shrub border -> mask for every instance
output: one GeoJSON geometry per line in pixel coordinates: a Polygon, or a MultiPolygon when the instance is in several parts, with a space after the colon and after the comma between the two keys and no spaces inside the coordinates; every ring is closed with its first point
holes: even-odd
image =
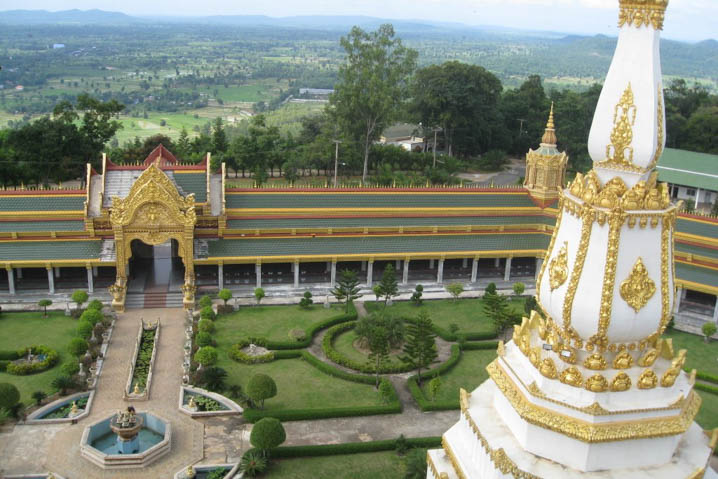
{"type": "MultiPolygon", "coordinates": [[[[281,446],[271,450],[271,458],[288,458],[315,457],[376,452],[388,451],[396,449],[397,443],[397,439],[389,439],[364,442],[358,442],[337,444],[315,445],[285,446],[281,446]]],[[[406,438],[406,443],[408,447],[432,448],[441,446],[441,436],[433,436],[431,437],[406,438]]]]}
{"type": "MultiPolygon", "coordinates": [[[[5,364],[4,368],[0,367],[0,371],[4,371],[11,375],[18,376],[24,376],[36,374],[53,368],[60,360],[58,352],[53,349],[43,345],[34,345],[24,349],[25,353],[29,348],[34,355],[43,354],[47,355],[43,361],[31,364],[16,364],[10,361],[5,364]]],[[[20,350],[17,350],[17,360],[21,359],[20,350]]]]}

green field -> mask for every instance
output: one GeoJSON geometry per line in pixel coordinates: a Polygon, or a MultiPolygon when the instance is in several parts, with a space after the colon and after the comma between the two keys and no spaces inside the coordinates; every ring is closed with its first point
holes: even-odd
{"type": "MultiPolygon", "coordinates": [[[[463,351],[460,359],[456,366],[447,373],[440,376],[441,386],[435,399],[438,402],[455,401],[458,406],[459,393],[459,389],[462,388],[469,392],[471,392],[488,378],[488,374],[485,368],[496,356],[496,350],[471,350],[469,351],[463,351]]],[[[425,379],[422,383],[422,390],[427,399],[431,399],[428,388],[429,379],[425,379]]]]}
{"type": "Polygon", "coordinates": [[[11,375],[0,371],[0,382],[7,382],[15,385],[21,393],[21,401],[26,404],[30,404],[32,392],[43,391],[49,395],[55,391],[51,384],[54,379],[61,375],[61,365],[72,358],[67,351],[67,346],[71,339],[75,336],[76,320],[65,316],[63,312],[48,312],[48,318],[43,318],[40,312],[20,312],[18,313],[3,313],[0,317],[0,350],[15,350],[41,344],[56,350],[60,356],[60,362],[51,369],[37,374],[22,376],[11,375]]]}
{"type": "MultiPolygon", "coordinates": [[[[420,311],[426,311],[434,324],[447,330],[452,322],[459,326],[458,334],[465,333],[492,333],[494,329],[493,321],[483,311],[483,299],[460,299],[455,301],[450,299],[440,300],[426,300],[419,308],[409,301],[401,301],[387,307],[386,311],[390,314],[406,317],[417,317],[420,311]]],[[[524,299],[509,299],[510,304],[516,312],[523,312],[524,299]]],[[[366,311],[381,311],[383,303],[365,302],[366,311]]]]}
{"type": "Polygon", "coordinates": [[[267,473],[260,476],[263,478],[321,479],[394,479],[403,477],[405,469],[405,459],[399,456],[394,451],[313,457],[273,460],[267,473]]]}
{"type": "Polygon", "coordinates": [[[676,353],[681,349],[687,349],[687,358],[685,367],[688,369],[694,369],[718,376],[718,341],[713,341],[709,343],[705,343],[703,337],[675,330],[671,330],[663,335],[667,338],[672,338],[674,350],[676,353]]]}
{"type": "Polygon", "coordinates": [[[697,391],[703,399],[702,405],[696,418],[696,422],[705,429],[712,429],[718,427],[718,395],[702,391],[697,391]]]}
{"type": "Polygon", "coordinates": [[[309,309],[302,309],[298,305],[282,306],[242,306],[239,310],[227,315],[221,315],[215,323],[216,331],[213,335],[221,345],[228,347],[244,339],[251,337],[261,337],[273,341],[290,341],[289,332],[296,328],[305,330],[311,325],[318,322],[344,313],[340,305],[334,305],[330,308],[325,308],[321,305],[315,304],[309,309]]]}

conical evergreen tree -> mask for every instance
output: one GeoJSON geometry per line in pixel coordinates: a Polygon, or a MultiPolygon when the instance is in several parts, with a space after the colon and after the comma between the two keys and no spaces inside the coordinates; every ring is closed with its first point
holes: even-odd
{"type": "Polygon", "coordinates": [[[404,355],[400,357],[401,361],[416,369],[418,374],[417,381],[421,386],[421,372],[422,368],[426,367],[437,358],[438,354],[436,349],[435,340],[436,336],[433,331],[433,325],[431,319],[426,311],[422,311],[419,315],[416,322],[411,322],[407,321],[408,325],[406,329],[406,341],[403,348],[404,355]]]}

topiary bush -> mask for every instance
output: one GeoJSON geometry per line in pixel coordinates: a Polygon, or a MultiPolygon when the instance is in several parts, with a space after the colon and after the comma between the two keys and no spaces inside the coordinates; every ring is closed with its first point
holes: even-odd
{"type": "Polygon", "coordinates": [[[12,384],[8,383],[0,383],[0,409],[12,410],[18,403],[20,399],[20,393],[16,386],[12,384]]]}
{"type": "Polygon", "coordinates": [[[276,382],[268,375],[259,373],[261,374],[255,374],[250,380],[247,386],[246,391],[249,398],[260,404],[260,408],[263,409],[265,400],[276,396],[277,392],[276,382]]]}
{"type": "Polygon", "coordinates": [[[73,356],[78,357],[84,355],[87,351],[89,346],[86,340],[82,338],[73,338],[68,345],[68,350],[73,356]]]}
{"type": "Polygon", "coordinates": [[[91,336],[93,328],[93,324],[86,320],[82,320],[77,323],[76,330],[76,335],[81,338],[85,339],[89,339],[91,336]]]}
{"type": "Polygon", "coordinates": [[[79,373],[79,363],[74,361],[64,363],[61,368],[62,373],[68,376],[73,376],[78,373],[79,373]]]}
{"type": "Polygon", "coordinates": [[[193,359],[204,367],[208,367],[212,366],[217,363],[218,357],[218,353],[215,347],[210,346],[206,346],[201,348],[196,352],[193,359]]]}
{"type": "Polygon", "coordinates": [[[209,346],[213,346],[214,342],[210,333],[205,331],[200,331],[196,336],[196,344],[200,347],[209,346]]]}
{"type": "Polygon", "coordinates": [[[216,316],[215,312],[214,311],[211,306],[205,306],[207,307],[203,307],[200,311],[200,318],[203,319],[215,320],[216,316]]]}
{"type": "Polygon", "coordinates": [[[281,423],[277,418],[267,417],[258,421],[253,427],[250,436],[250,442],[253,446],[262,451],[266,457],[268,451],[281,445],[286,439],[286,433],[281,423]]]}
{"type": "Polygon", "coordinates": [[[88,307],[80,316],[80,321],[86,321],[92,324],[93,326],[103,321],[104,320],[104,316],[100,310],[96,309],[92,309],[88,307]]]}
{"type": "Polygon", "coordinates": [[[198,328],[200,332],[203,332],[210,333],[214,331],[214,323],[211,319],[205,318],[200,320],[198,323],[198,328]]]}
{"type": "Polygon", "coordinates": [[[88,310],[92,309],[93,310],[102,311],[104,307],[103,303],[100,300],[96,299],[92,299],[88,304],[87,308],[88,310]]]}
{"type": "Polygon", "coordinates": [[[212,300],[210,296],[208,295],[203,295],[200,299],[198,303],[199,307],[203,309],[207,307],[211,308],[212,306],[212,300]]]}

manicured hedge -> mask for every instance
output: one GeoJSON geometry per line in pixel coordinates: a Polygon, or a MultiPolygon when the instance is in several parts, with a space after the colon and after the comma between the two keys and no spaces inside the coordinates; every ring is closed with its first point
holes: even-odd
{"type": "Polygon", "coordinates": [[[22,354],[26,353],[26,348],[25,350],[21,352],[15,351],[0,351],[0,360],[10,360],[10,361],[18,359],[22,354]]]}
{"type": "MultiPolygon", "coordinates": [[[[465,332],[453,333],[433,323],[433,332],[446,341],[453,342],[457,341],[461,338],[468,341],[480,341],[496,339],[498,335],[494,332],[481,333],[479,332],[465,332]]],[[[413,317],[401,317],[405,322],[416,323],[417,319],[413,317]]]]}
{"type": "Polygon", "coordinates": [[[5,369],[7,373],[15,375],[28,375],[38,373],[46,370],[52,367],[59,362],[59,355],[55,350],[43,345],[31,346],[32,354],[36,356],[41,354],[45,355],[45,359],[42,361],[30,364],[26,363],[18,363],[10,362],[6,365],[5,369]]]}
{"type": "Polygon", "coordinates": [[[252,356],[241,350],[250,344],[250,340],[239,340],[241,341],[231,346],[230,350],[228,353],[229,358],[235,361],[246,364],[254,364],[271,362],[275,359],[275,355],[271,350],[262,355],[252,356]]]}
{"type": "MultiPolygon", "coordinates": [[[[353,360],[345,356],[340,352],[334,348],[333,342],[336,337],[354,328],[357,322],[351,322],[337,325],[329,329],[325,335],[322,342],[322,348],[327,357],[337,364],[365,373],[375,373],[376,369],[373,365],[353,360]]],[[[379,373],[398,373],[410,371],[412,369],[410,365],[405,364],[391,365],[385,365],[379,368],[379,373]]]]}
{"type": "Polygon", "coordinates": [[[351,321],[357,320],[357,312],[352,304],[349,313],[344,313],[334,317],[315,323],[305,330],[307,336],[301,341],[270,341],[264,338],[250,338],[254,344],[262,345],[269,349],[275,350],[300,349],[305,348],[310,346],[314,336],[321,330],[335,325],[351,321]]]}
{"type": "Polygon", "coordinates": [[[473,350],[496,350],[498,347],[498,341],[483,341],[481,342],[468,342],[461,345],[461,349],[466,351],[473,350]]]}
{"type": "Polygon", "coordinates": [[[696,376],[696,378],[704,381],[713,383],[718,384],[718,375],[715,375],[701,371],[697,371],[696,376]]]}
{"type": "MultiPolygon", "coordinates": [[[[274,417],[282,421],[307,420],[340,417],[348,417],[399,413],[403,410],[395,389],[392,384],[392,395],[387,404],[375,406],[334,407],[307,409],[265,410],[246,408],[243,413],[244,418],[251,422],[255,422],[264,417],[274,417]]],[[[274,354],[281,354],[287,358],[300,356],[304,360],[321,371],[331,376],[345,380],[365,384],[374,385],[376,380],[373,376],[349,373],[341,370],[334,366],[323,362],[305,350],[295,351],[278,351],[274,354]]],[[[385,378],[381,378],[381,382],[390,382],[385,378]]]]}
{"type": "MultiPolygon", "coordinates": [[[[287,446],[279,447],[272,450],[271,455],[274,458],[284,458],[311,457],[360,453],[376,452],[394,450],[396,447],[396,439],[382,440],[339,444],[317,445],[287,446]]],[[[441,436],[434,437],[407,438],[406,443],[409,447],[430,448],[441,447],[441,436]]]]}
{"type": "Polygon", "coordinates": [[[276,360],[282,359],[286,359],[301,358],[303,350],[296,349],[298,350],[281,350],[273,351],[274,357],[276,360]]]}
{"type": "Polygon", "coordinates": [[[718,386],[715,386],[707,384],[700,383],[696,383],[694,386],[695,389],[714,394],[718,395],[718,386]]]}
{"type": "MultiPolygon", "coordinates": [[[[422,411],[450,410],[459,408],[458,397],[454,400],[450,401],[429,401],[425,396],[418,384],[417,379],[419,375],[413,375],[408,379],[407,384],[410,392],[422,411]]],[[[451,354],[448,360],[437,367],[428,371],[421,373],[421,378],[425,380],[431,379],[435,376],[447,373],[457,364],[461,358],[461,351],[458,345],[452,345],[451,350],[451,354]]],[[[466,343],[468,344],[481,345],[490,343],[466,343]]],[[[475,349],[489,349],[487,348],[477,348],[475,349]]]]}

